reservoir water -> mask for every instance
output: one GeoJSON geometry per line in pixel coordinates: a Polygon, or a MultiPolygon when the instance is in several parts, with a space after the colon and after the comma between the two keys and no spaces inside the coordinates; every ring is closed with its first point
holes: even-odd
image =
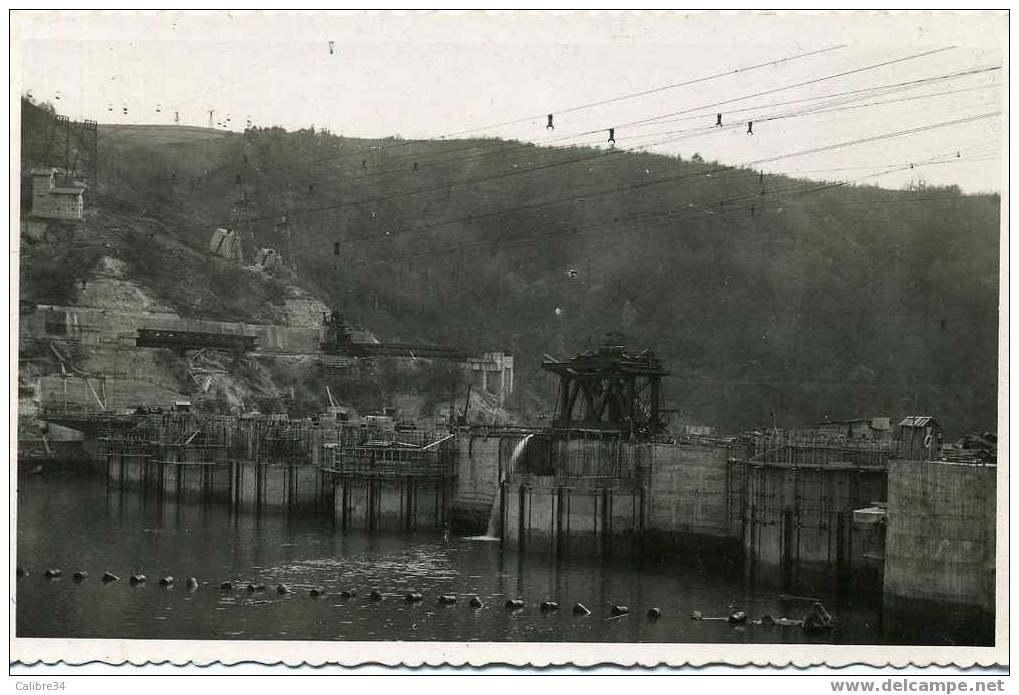
{"type": "MultiPolygon", "coordinates": [[[[18,637],[371,640],[839,643],[893,643],[910,641],[910,634],[885,634],[876,597],[817,596],[838,620],[837,629],[815,636],[796,628],[735,624],[722,620],[690,620],[692,610],[718,619],[743,610],[753,620],[763,616],[801,618],[810,604],[771,588],[749,584],[739,566],[714,558],[677,556],[637,560],[555,559],[503,550],[498,541],[441,535],[341,532],[327,516],[235,513],[223,503],[183,502],[110,487],[101,476],[48,472],[41,476],[19,475],[16,564],[30,573],[16,581],[16,628],[18,637]],[[617,603],[630,607],[632,614],[612,619],[609,609],[617,603]],[[504,606],[510,598],[523,598],[525,607],[512,612],[504,606]],[[577,617],[570,609],[578,601],[590,609],[591,615],[577,617]],[[138,572],[147,576],[147,583],[133,587],[127,579],[138,572]],[[540,611],[542,600],[557,600],[559,611],[540,611]],[[403,597],[410,591],[423,593],[423,601],[409,604],[403,597]],[[454,605],[438,604],[439,594],[457,594],[454,605]],[[158,580],[168,574],[176,578],[173,588],[160,587],[158,580]],[[46,568],[61,568],[62,578],[46,579],[46,568]],[[191,575],[199,579],[199,588],[190,591],[184,583],[191,575]],[[120,582],[102,582],[104,570],[120,576],[120,582]],[[88,578],[78,583],[71,577],[76,570],[87,570],[88,578]],[[266,591],[247,592],[246,584],[265,583],[266,591]],[[475,610],[467,602],[476,595],[486,604],[475,610]],[[658,620],[645,616],[651,606],[662,610],[658,620]],[[323,597],[309,596],[311,586],[326,589],[323,597]],[[274,590],[281,582],[293,591],[282,596],[274,590]],[[230,592],[219,588],[225,580],[239,585],[230,592]],[[371,600],[372,589],[384,594],[383,600],[371,600]],[[345,599],[342,591],[357,591],[345,599]]],[[[938,641],[952,644],[959,637],[946,629],[938,641]]]]}

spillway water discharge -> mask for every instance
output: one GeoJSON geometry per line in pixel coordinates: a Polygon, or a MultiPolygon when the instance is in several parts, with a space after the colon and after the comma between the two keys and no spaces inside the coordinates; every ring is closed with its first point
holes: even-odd
{"type": "MultiPolygon", "coordinates": [[[[472,540],[500,540],[499,533],[499,520],[501,513],[500,496],[497,490],[492,503],[486,530],[485,536],[480,537],[476,537],[472,540]]],[[[531,433],[522,438],[516,445],[511,455],[508,467],[508,471],[514,471],[516,464],[523,454],[529,441],[535,435],[531,433]]]]}

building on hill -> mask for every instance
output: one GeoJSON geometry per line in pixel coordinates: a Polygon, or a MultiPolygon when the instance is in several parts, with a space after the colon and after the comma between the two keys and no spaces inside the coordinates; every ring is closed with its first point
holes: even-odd
{"type": "Polygon", "coordinates": [[[486,352],[480,357],[469,356],[462,362],[462,366],[469,372],[472,386],[485,392],[493,394],[497,397],[498,406],[502,407],[507,399],[513,392],[514,381],[513,377],[514,365],[514,359],[512,355],[501,352],[486,352]]]}
{"type": "Polygon", "coordinates": [[[243,249],[240,236],[233,230],[229,230],[221,228],[217,228],[213,233],[210,242],[210,249],[212,253],[221,257],[238,262],[243,262],[243,249]]]}
{"type": "Polygon", "coordinates": [[[84,195],[87,185],[81,178],[70,175],[66,170],[53,167],[31,169],[32,185],[32,201],[31,216],[35,218],[70,220],[78,220],[84,218],[84,195]]]}
{"type": "Polygon", "coordinates": [[[258,251],[253,268],[269,273],[280,272],[284,270],[284,262],[277,250],[269,248],[263,248],[258,251]]]}

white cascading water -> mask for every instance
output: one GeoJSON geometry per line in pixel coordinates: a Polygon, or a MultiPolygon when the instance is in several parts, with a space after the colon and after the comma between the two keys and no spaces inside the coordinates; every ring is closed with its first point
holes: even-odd
{"type": "MultiPolygon", "coordinates": [[[[497,535],[500,515],[500,498],[499,489],[497,488],[490,511],[485,537],[491,539],[498,539],[497,535]]],[[[511,472],[515,470],[516,464],[525,451],[527,443],[534,435],[533,433],[525,436],[515,447],[511,455],[509,463],[507,467],[507,472],[511,472]]],[[[500,488],[503,481],[499,480],[500,488]]]]}

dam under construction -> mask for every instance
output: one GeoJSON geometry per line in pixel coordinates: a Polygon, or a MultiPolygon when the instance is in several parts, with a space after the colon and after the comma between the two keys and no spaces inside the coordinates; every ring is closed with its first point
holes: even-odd
{"type": "MultiPolygon", "coordinates": [[[[803,602],[820,598],[843,611],[841,627],[822,636],[827,641],[905,641],[938,625],[945,640],[982,645],[993,639],[996,463],[986,452],[946,446],[934,417],[910,415],[898,422],[842,422],[795,431],[773,429],[735,435],[671,434],[660,401],[661,379],[668,374],[652,352],[610,345],[541,366],[560,381],[555,414],[546,428],[457,423],[396,427],[392,420],[226,415],[178,409],[134,413],[43,411],[38,416],[51,427],[82,433],[61,467],[26,459],[20,473],[38,495],[60,478],[63,496],[75,496],[67,481],[87,481],[109,513],[166,525],[174,513],[173,554],[187,558],[185,535],[194,526],[204,542],[222,547],[222,533],[241,534],[244,571],[250,575],[295,572],[276,548],[293,524],[308,525],[332,573],[312,563],[312,594],[338,575],[345,581],[394,583],[396,595],[412,597],[442,575],[433,600],[474,593],[479,602],[557,603],[586,581],[576,575],[593,572],[599,582],[579,604],[590,612],[601,605],[668,614],[674,632],[665,635],[661,624],[637,639],[703,641],[689,632],[689,616],[707,611],[737,617],[747,605],[768,603],[767,616],[803,613],[803,602]],[[715,606],[668,602],[695,574],[727,589],[729,598],[700,598],[715,606]],[[381,579],[364,566],[351,571],[336,544],[352,544],[372,558],[377,544],[388,548],[381,579]],[[454,587],[460,569],[473,580],[495,571],[499,587],[454,587]],[[390,563],[424,563],[406,576],[394,577],[390,563]],[[653,583],[643,596],[632,595],[627,584],[653,583]]],[[[37,573],[62,563],[42,546],[19,542],[19,568],[37,573]]],[[[233,565],[208,583],[233,588],[247,581],[233,565]]],[[[488,625],[478,639],[511,639],[514,631],[488,625]]],[[[428,638],[457,639],[465,634],[461,625],[428,638]]],[[[351,599],[358,591],[343,584],[328,588],[351,599]]],[[[179,573],[146,544],[154,563],[179,573]]],[[[23,514],[45,514],[29,500],[23,514]]],[[[619,639],[609,632],[575,638],[619,639]]],[[[290,575],[285,586],[305,586],[290,575]]],[[[254,629],[246,637],[272,635],[254,629]]]]}

